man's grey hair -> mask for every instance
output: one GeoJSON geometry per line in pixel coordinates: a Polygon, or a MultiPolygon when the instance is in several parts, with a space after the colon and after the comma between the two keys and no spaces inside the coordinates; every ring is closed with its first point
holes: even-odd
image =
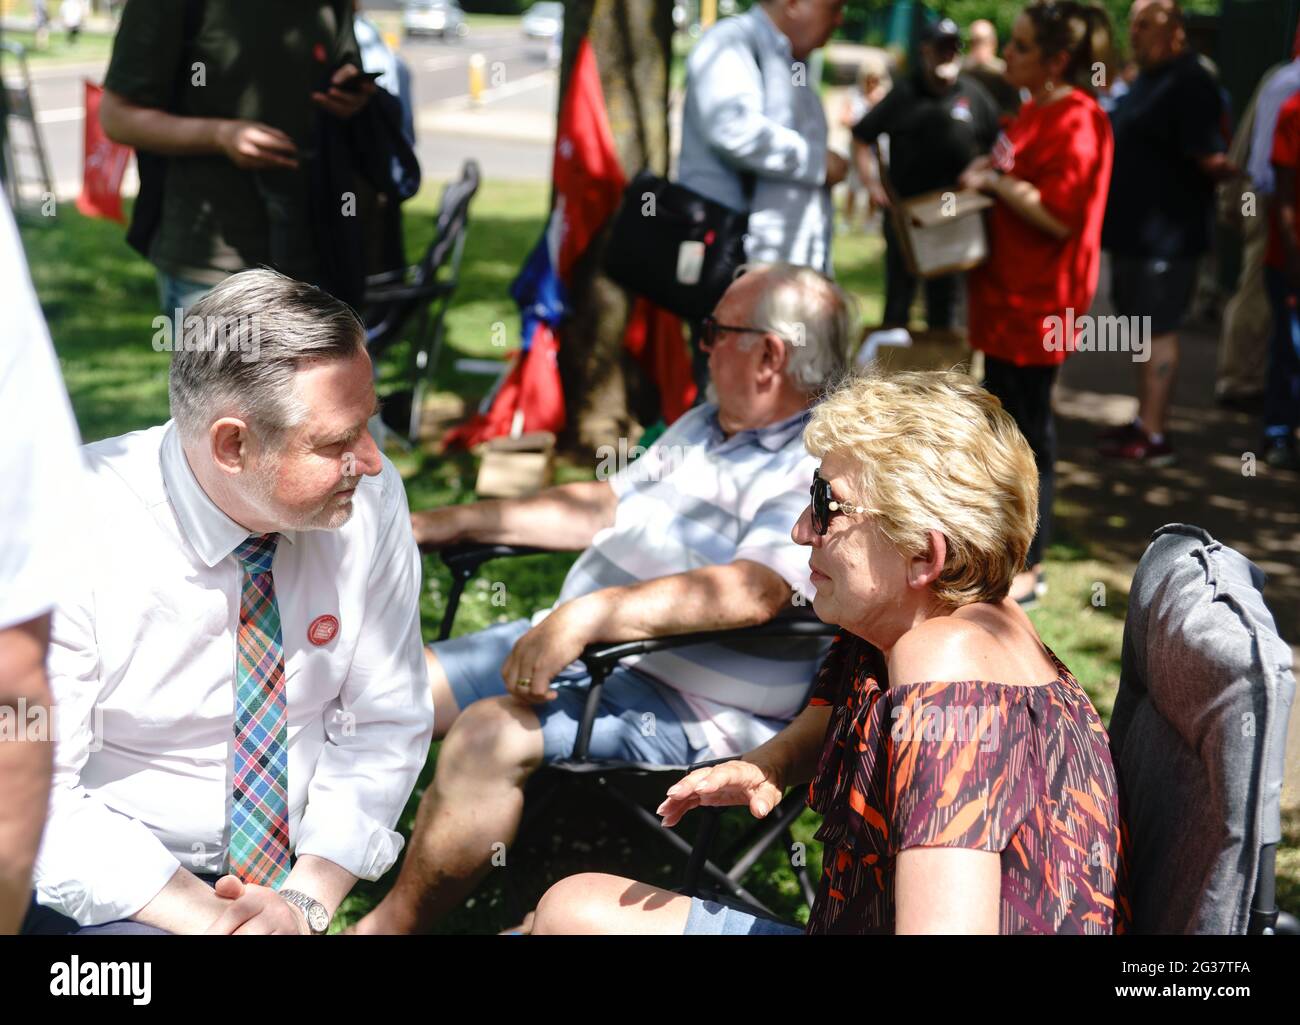
{"type": "Polygon", "coordinates": [[[786,376],[797,389],[808,395],[817,393],[841,375],[848,365],[851,329],[854,321],[853,305],[847,294],[828,278],[809,267],[781,263],[745,265],[737,273],[762,272],[765,285],[750,314],[752,325],[778,334],[786,341],[788,357],[786,376]]]}
{"type": "Polygon", "coordinates": [[[286,431],[304,421],[309,410],[295,395],[294,376],[306,364],[352,357],[364,348],[364,328],[350,307],[322,290],[269,269],[254,269],[235,274],[216,286],[188,310],[184,324],[173,327],[174,347],[169,380],[170,411],[184,439],[204,436],[215,418],[234,415],[244,419],[269,447],[278,447],[286,431]],[[196,332],[202,332],[203,344],[195,344],[196,332]]]}

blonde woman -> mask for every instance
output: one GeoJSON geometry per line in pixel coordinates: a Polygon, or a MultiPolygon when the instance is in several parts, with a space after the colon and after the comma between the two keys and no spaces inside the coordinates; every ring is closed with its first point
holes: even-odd
{"type": "MultiPolygon", "coordinates": [[[[659,810],[669,827],[698,805],[744,805],[759,819],[775,807],[786,787],[810,782],[809,805],[822,813],[823,876],[807,929],[811,933],[1113,933],[1126,928],[1116,781],[1104,729],[1084,690],[1042,641],[1008,590],[1033,537],[1037,515],[1037,474],[1031,449],[997,399],[956,373],[906,373],[845,381],[815,409],[804,442],[821,464],[792,538],[809,549],[817,615],[843,628],[822,668],[811,703],[781,734],[737,760],[693,772],[671,788],[659,810]]],[[[529,924],[533,933],[574,932],[759,934],[797,930],[720,905],[608,875],[586,874],[563,879],[545,894],[529,924]]]]}

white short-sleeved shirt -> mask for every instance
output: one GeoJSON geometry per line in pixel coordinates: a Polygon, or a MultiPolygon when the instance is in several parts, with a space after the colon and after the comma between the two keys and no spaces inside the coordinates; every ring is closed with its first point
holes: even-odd
{"type": "MultiPolygon", "coordinates": [[[[689,409],[641,457],[609,479],[619,500],[614,525],[600,532],[569,572],[557,604],[604,587],[619,586],[741,560],[754,561],[775,571],[805,603],[813,597],[807,552],[791,540],[791,530],[806,504],[815,463],[802,444],[802,430],[809,416],[805,411],[777,424],[724,437],[713,403],[689,409]]],[[[753,715],[787,721],[801,709],[826,645],[822,642],[779,640],[738,647],[703,645],[653,653],[624,662],[672,687],[696,713],[696,722],[685,723],[693,743],[708,742],[719,754],[761,739],[747,732],[753,715]]]]}

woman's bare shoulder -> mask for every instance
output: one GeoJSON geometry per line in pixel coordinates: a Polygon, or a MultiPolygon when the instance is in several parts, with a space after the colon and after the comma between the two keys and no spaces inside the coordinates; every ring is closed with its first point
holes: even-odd
{"type": "Polygon", "coordinates": [[[888,669],[891,686],[922,682],[953,682],[977,680],[1005,684],[1029,684],[1046,682],[1053,667],[1031,627],[997,605],[968,606],[949,615],[932,618],[917,626],[901,637],[890,652],[888,669]]]}

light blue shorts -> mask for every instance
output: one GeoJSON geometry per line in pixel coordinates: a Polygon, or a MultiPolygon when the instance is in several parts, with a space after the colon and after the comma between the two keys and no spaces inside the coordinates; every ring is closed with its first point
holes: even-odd
{"type": "Polygon", "coordinates": [[[803,929],[770,919],[749,914],[714,901],[693,898],[683,935],[803,935],[803,929]]]}
{"type": "MultiPolygon", "coordinates": [[[[634,669],[616,667],[605,680],[600,707],[593,725],[589,754],[593,759],[630,761],[661,765],[688,765],[713,757],[709,748],[692,745],[681,722],[688,708],[670,689],[634,669]]],[[[493,626],[472,634],[428,645],[441,663],[460,711],[476,700],[508,694],[500,669],[515,644],[530,628],[529,620],[521,619],[493,626]]],[[[542,724],[545,762],[571,757],[583,711],[589,677],[581,663],[575,662],[560,673],[551,684],[560,696],[546,703],[531,706],[542,724]]]]}

